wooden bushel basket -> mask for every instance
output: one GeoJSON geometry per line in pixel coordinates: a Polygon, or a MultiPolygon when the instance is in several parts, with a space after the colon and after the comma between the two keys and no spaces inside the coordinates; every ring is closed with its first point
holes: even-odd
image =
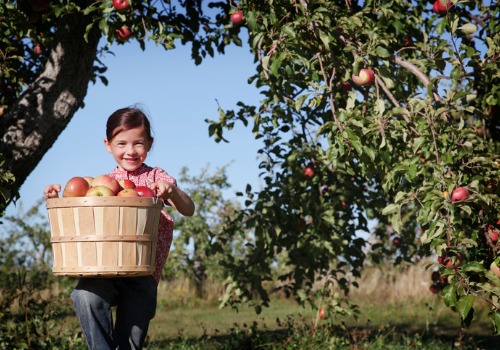
{"type": "Polygon", "coordinates": [[[82,277],[107,277],[153,275],[155,269],[156,249],[160,214],[163,207],[163,201],[155,198],[131,197],[72,197],[48,199],[46,204],[50,225],[53,256],[53,265],[52,270],[55,275],[82,277]]]}

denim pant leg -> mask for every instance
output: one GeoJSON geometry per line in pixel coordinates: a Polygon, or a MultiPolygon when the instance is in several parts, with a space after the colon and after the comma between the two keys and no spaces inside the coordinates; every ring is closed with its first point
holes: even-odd
{"type": "Polygon", "coordinates": [[[115,337],[118,350],[137,350],[142,348],[147,334],[150,321],[155,315],[157,300],[157,286],[156,282],[152,276],[142,276],[140,277],[122,278],[117,281],[117,286],[120,292],[116,312],[115,337]]]}
{"type": "Polygon", "coordinates": [[[98,350],[108,350],[115,349],[115,345],[113,339],[113,324],[111,307],[115,305],[118,296],[118,292],[112,279],[102,278],[80,278],[77,285],[70,295],[73,301],[74,309],[77,316],[89,349],[98,350]]]}

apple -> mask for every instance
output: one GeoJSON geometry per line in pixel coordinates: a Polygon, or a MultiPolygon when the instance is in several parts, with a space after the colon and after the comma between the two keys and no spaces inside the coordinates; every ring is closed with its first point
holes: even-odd
{"type": "Polygon", "coordinates": [[[352,74],[352,79],[354,83],[360,86],[372,86],[375,80],[375,76],[374,71],[368,68],[363,68],[359,70],[359,74],[357,75],[352,74]]]}
{"type": "Polygon", "coordinates": [[[441,255],[443,256],[438,257],[438,261],[441,265],[446,267],[447,268],[455,268],[460,266],[462,262],[462,258],[460,253],[455,253],[450,255],[449,253],[445,252],[441,255]]]}
{"type": "Polygon", "coordinates": [[[43,52],[42,46],[39,44],[38,44],[34,46],[33,50],[36,55],[41,55],[43,52]]]}
{"type": "Polygon", "coordinates": [[[434,282],[438,282],[440,280],[441,276],[439,272],[440,271],[433,271],[431,275],[431,280],[434,282]]]}
{"type": "Polygon", "coordinates": [[[404,46],[407,47],[411,46],[412,44],[412,43],[411,39],[407,38],[404,38],[403,41],[404,46]]]}
{"type": "Polygon", "coordinates": [[[116,10],[121,12],[124,11],[125,11],[130,8],[130,4],[128,0],[113,0],[113,5],[116,10]]]}
{"type": "Polygon", "coordinates": [[[437,285],[433,284],[429,287],[430,292],[434,294],[435,294],[439,293],[440,289],[437,285]]]}
{"type": "Polygon", "coordinates": [[[134,182],[128,179],[121,179],[123,180],[119,180],[119,185],[120,183],[121,188],[126,189],[134,189],[136,187],[134,182]]]}
{"type": "Polygon", "coordinates": [[[433,11],[438,14],[442,15],[447,13],[451,6],[451,0],[436,0],[433,5],[433,11]]]}
{"type": "Polygon", "coordinates": [[[401,239],[399,237],[395,237],[394,236],[393,241],[394,246],[399,247],[401,244],[401,239]]]}
{"type": "Polygon", "coordinates": [[[127,188],[118,192],[117,196],[124,197],[140,197],[136,190],[131,188],[127,188]]]}
{"type": "Polygon", "coordinates": [[[493,226],[492,225],[488,225],[488,229],[487,230],[492,243],[494,244],[498,241],[499,233],[498,231],[495,231],[493,226]]]}
{"type": "Polygon", "coordinates": [[[156,197],[156,193],[153,190],[146,186],[136,186],[135,190],[139,195],[141,197],[156,197]]]}
{"type": "Polygon", "coordinates": [[[465,187],[459,187],[454,190],[453,191],[451,195],[451,200],[454,202],[461,201],[465,199],[469,196],[469,192],[467,188],[465,187]]]}
{"type": "Polygon", "coordinates": [[[87,181],[82,177],[72,177],[66,184],[64,188],[62,196],[65,197],[81,197],[85,196],[90,187],[87,181]]]}
{"type": "Polygon", "coordinates": [[[243,17],[243,13],[241,11],[237,10],[230,15],[230,19],[233,24],[237,24],[241,23],[244,19],[243,17]]]}
{"type": "Polygon", "coordinates": [[[313,167],[311,166],[306,166],[306,168],[305,168],[303,173],[306,177],[310,178],[314,177],[315,173],[313,167]]]}
{"type": "Polygon", "coordinates": [[[128,40],[132,35],[132,33],[128,27],[124,25],[124,26],[121,27],[115,30],[115,35],[116,37],[119,42],[124,42],[128,40]]]}
{"type": "Polygon", "coordinates": [[[500,278],[500,269],[494,260],[490,265],[490,271],[494,273],[496,276],[500,278]]]}
{"type": "Polygon", "coordinates": [[[318,310],[318,317],[321,319],[326,319],[328,315],[328,314],[327,310],[323,307],[318,310]]]}
{"type": "Polygon", "coordinates": [[[32,10],[36,12],[41,12],[47,9],[49,5],[49,0],[36,0],[32,1],[32,10]]]}
{"type": "Polygon", "coordinates": [[[108,187],[103,185],[97,185],[99,186],[94,186],[89,189],[86,193],[85,196],[89,197],[104,196],[115,196],[115,195],[112,190],[108,187]]]}
{"type": "Polygon", "coordinates": [[[84,176],[83,178],[88,182],[90,187],[92,187],[93,182],[94,178],[91,176],[84,176]]]}
{"type": "Polygon", "coordinates": [[[348,92],[352,91],[352,86],[347,82],[342,82],[341,85],[341,90],[344,92],[348,92]]]}
{"type": "Polygon", "coordinates": [[[108,175],[100,175],[96,177],[95,177],[92,183],[92,187],[105,186],[109,188],[113,193],[113,195],[116,195],[121,189],[120,185],[117,180],[112,177],[108,175]]]}

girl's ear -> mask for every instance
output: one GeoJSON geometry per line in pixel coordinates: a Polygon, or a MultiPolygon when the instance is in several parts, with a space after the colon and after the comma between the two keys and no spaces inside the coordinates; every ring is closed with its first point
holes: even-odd
{"type": "Polygon", "coordinates": [[[111,153],[112,152],[111,150],[111,146],[110,142],[106,139],[104,139],[104,143],[107,150],[107,151],[111,153]]]}

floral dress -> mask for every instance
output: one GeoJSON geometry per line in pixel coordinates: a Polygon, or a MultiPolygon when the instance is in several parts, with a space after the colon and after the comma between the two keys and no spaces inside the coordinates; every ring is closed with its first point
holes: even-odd
{"type": "MultiPolygon", "coordinates": [[[[176,180],[160,167],[151,167],[144,164],[134,171],[130,172],[116,167],[110,175],[112,177],[119,181],[125,179],[129,179],[137,186],[149,186],[155,182],[166,182],[177,185],[176,180]]],[[[162,210],[160,217],[158,239],[156,253],[156,266],[153,276],[157,283],[159,282],[162,270],[168,257],[173,237],[174,222],[172,217],[162,210]]]]}

